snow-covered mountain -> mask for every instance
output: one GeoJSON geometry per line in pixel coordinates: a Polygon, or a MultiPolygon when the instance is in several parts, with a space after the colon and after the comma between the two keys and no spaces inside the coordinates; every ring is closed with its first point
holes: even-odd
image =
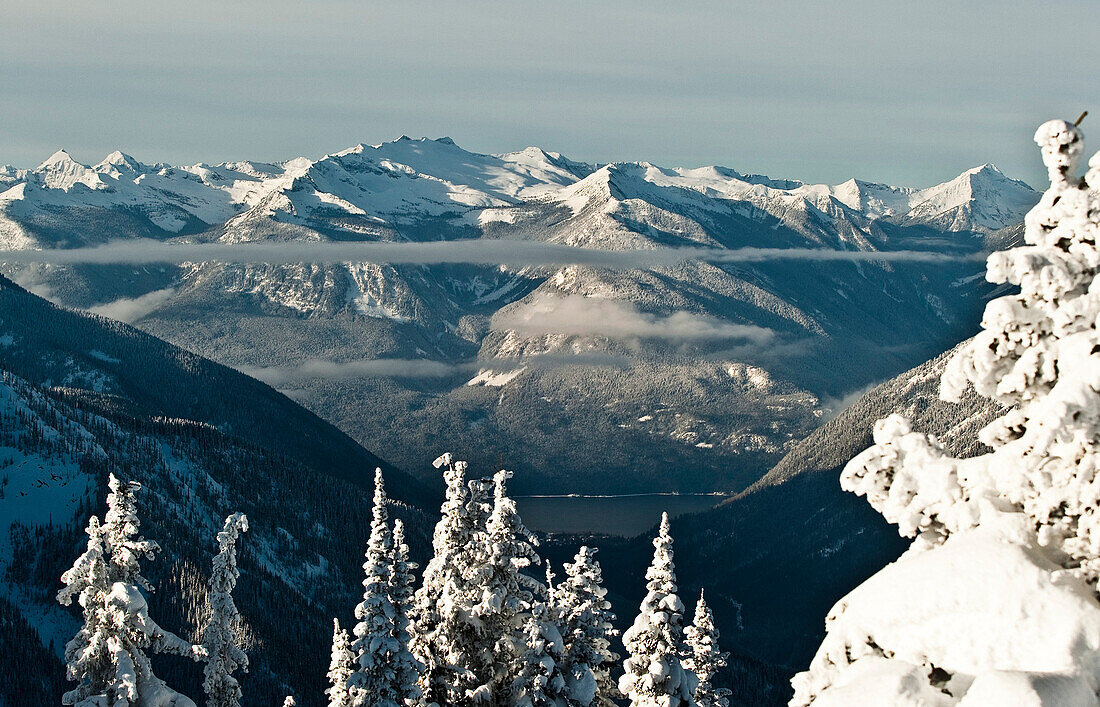
{"type": "Polygon", "coordinates": [[[678,246],[795,248],[847,252],[931,251],[960,257],[938,263],[791,259],[750,263],[691,261],[641,270],[564,266],[314,264],[202,262],[138,268],[124,265],[6,266],[17,281],[62,303],[125,319],[161,337],[271,382],[354,437],[406,469],[425,470],[438,438],[475,465],[523,459],[514,487],[522,491],[737,490],[749,484],[815,427],[831,401],[899,372],[973,332],[989,289],[980,278],[980,253],[1018,237],[1016,225],[1038,195],[988,164],[925,190],[850,181],[833,187],[744,174],[725,167],[665,168],[643,163],[588,165],[536,148],[494,156],[467,152],[450,140],[402,139],[374,146],[361,145],[317,159],[187,166],[146,165],[119,152],[90,167],[60,151],[34,170],[0,169],[0,242],[8,249],[63,248],[137,237],[173,242],[287,241],[301,243],[303,261],[313,241],[365,241],[529,241],[628,252],[678,246]]]}

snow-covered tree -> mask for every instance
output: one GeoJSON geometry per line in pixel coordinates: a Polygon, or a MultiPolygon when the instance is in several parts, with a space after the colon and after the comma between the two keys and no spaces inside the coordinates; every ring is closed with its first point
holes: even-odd
{"type": "Polygon", "coordinates": [[[640,611],[633,624],[622,636],[628,656],[623,662],[624,674],[619,680],[619,689],[629,700],[632,707],[683,707],[694,705],[693,694],[696,684],[695,676],[681,665],[681,657],[685,652],[682,638],[684,606],[678,596],[668,514],[663,513],[658,534],[653,542],[655,550],[652,562],[646,573],[648,593],[641,603],[640,611]]]}
{"type": "Polygon", "coordinates": [[[893,415],[875,425],[875,445],[854,459],[841,476],[844,488],[862,495],[906,536],[921,535],[921,542],[938,543],[953,533],[978,525],[983,505],[991,500],[1012,502],[1030,516],[1045,545],[1057,546],[1068,556],[1065,564],[1093,582],[1100,571],[1100,478],[1094,470],[1100,466],[1100,335],[1096,323],[1100,310],[1100,253],[1097,249],[1100,226],[1095,215],[1100,194],[1100,160],[1094,157],[1085,181],[1074,176],[1083,148],[1083,137],[1078,127],[1059,119],[1042,125],[1035,135],[1053,183],[1026,218],[1025,245],[988,256],[987,280],[1020,286],[1020,292],[990,301],[985,310],[981,332],[950,361],[941,381],[941,398],[956,402],[969,383],[981,395],[1008,406],[1007,412],[980,432],[979,439],[994,451],[973,459],[952,459],[933,437],[913,432],[902,415],[893,415]]]}
{"type": "Polygon", "coordinates": [[[525,568],[542,563],[535,549],[538,542],[519,517],[514,500],[506,495],[506,482],[512,473],[501,469],[493,477],[493,505],[484,530],[475,546],[477,554],[466,579],[480,591],[472,608],[472,615],[480,622],[484,636],[470,666],[478,681],[475,691],[479,698],[499,701],[499,696],[506,693],[523,668],[521,656],[525,650],[524,625],[536,595],[546,591],[539,581],[523,573],[525,568]]]}
{"type": "Polygon", "coordinates": [[[518,657],[518,668],[507,693],[507,704],[517,707],[563,707],[566,703],[566,682],[561,670],[561,663],[563,643],[562,637],[552,618],[552,610],[546,605],[540,602],[528,613],[522,629],[522,652],[518,657]]]}
{"type": "Polygon", "coordinates": [[[613,707],[619,693],[609,673],[619,656],[610,650],[611,639],[619,633],[613,627],[614,615],[602,584],[602,570],[595,556],[597,549],[583,546],[575,556],[574,561],[565,565],[566,577],[553,588],[552,594],[559,616],[564,644],[563,651],[562,670],[567,682],[569,704],[581,707],[613,707]]]}
{"type": "Polygon", "coordinates": [[[208,707],[238,707],[241,693],[238,681],[232,673],[239,669],[247,673],[248,656],[239,645],[240,617],[232,595],[238,576],[236,544],[240,533],[248,530],[248,521],[243,513],[234,513],[225,520],[223,530],[217,534],[219,552],[214,558],[207,596],[211,613],[205,629],[203,645],[205,649],[204,687],[208,707]]]}
{"type": "Polygon", "coordinates": [[[376,705],[380,707],[392,707],[399,704],[396,690],[397,682],[394,666],[391,659],[401,648],[394,634],[394,622],[396,611],[392,600],[390,586],[393,558],[393,539],[388,520],[387,500],[381,470],[376,469],[371,529],[364,563],[363,598],[354,611],[358,621],[353,631],[355,638],[351,646],[358,666],[349,679],[349,691],[355,705],[376,705]]]}
{"type": "Polygon", "coordinates": [[[714,686],[713,681],[719,670],[727,665],[728,653],[721,652],[719,648],[719,631],[715,625],[712,611],[705,601],[704,594],[701,590],[696,607],[692,625],[685,629],[685,640],[690,652],[684,662],[685,667],[695,674],[698,681],[694,694],[695,703],[700,707],[728,707],[730,690],[714,686]]]}
{"type": "Polygon", "coordinates": [[[328,707],[351,707],[352,703],[348,688],[348,680],[354,671],[354,657],[351,650],[350,637],[347,631],[341,628],[339,620],[334,618],[333,623],[333,635],[329,670],[328,674],[329,686],[325,692],[328,698],[328,707]]]}
{"type": "Polygon", "coordinates": [[[433,556],[425,569],[421,586],[415,593],[412,640],[413,653],[425,665],[420,684],[426,702],[442,705],[461,705],[468,699],[468,692],[476,687],[473,674],[466,667],[473,663],[473,656],[481,639],[481,628],[471,615],[475,589],[469,584],[467,577],[478,529],[469,509],[470,494],[465,480],[466,462],[452,460],[451,454],[444,454],[433,462],[436,468],[443,467],[446,495],[433,536],[433,556]]]}
{"type": "Polygon", "coordinates": [[[1019,292],[995,299],[986,306],[981,331],[951,359],[941,381],[941,398],[956,401],[967,385],[1008,408],[978,434],[991,452],[964,459],[952,458],[933,436],[912,431],[906,418],[895,414],[875,424],[874,446],[854,458],[841,473],[842,487],[862,495],[906,536],[917,538],[908,551],[836,604],[826,621],[827,635],[807,672],[796,675],[794,706],[818,701],[840,704],[855,697],[878,704],[1095,704],[1100,675],[1100,606],[1095,597],[1100,561],[1100,403],[1100,156],[1093,156],[1083,181],[1075,175],[1084,145],[1080,129],[1062,120],[1042,124],[1035,135],[1052,184],[1025,220],[1024,245],[988,256],[987,280],[1019,286],[1019,292]]]}
{"type": "Polygon", "coordinates": [[[205,651],[158,626],[149,615],[148,604],[140,589],[152,591],[151,585],[140,573],[140,558],[153,559],[159,548],[155,542],[140,537],[135,495],[141,486],[135,482],[122,482],[112,474],[109,478],[108,510],[102,523],[94,516],[89,520],[87,549],[61,578],[65,585],[58,595],[58,601],[67,607],[75,597],[83,610],[84,625],[65,648],[68,678],[79,684],[62,697],[63,704],[84,707],[141,707],[146,705],[195,707],[191,700],[173,691],[154,675],[146,650],[185,656],[198,660],[205,651]]]}
{"type": "Polygon", "coordinates": [[[410,614],[414,597],[413,583],[416,564],[409,560],[409,548],[405,540],[404,524],[398,519],[394,521],[393,536],[393,554],[391,567],[390,596],[394,611],[392,630],[398,648],[389,659],[395,676],[395,690],[398,704],[409,705],[415,704],[423,696],[419,683],[424,666],[411,652],[410,614]]]}

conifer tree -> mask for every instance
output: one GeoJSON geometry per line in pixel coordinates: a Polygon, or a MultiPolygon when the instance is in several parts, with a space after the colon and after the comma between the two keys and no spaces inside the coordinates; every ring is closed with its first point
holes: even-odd
{"type": "Polygon", "coordinates": [[[566,686],[560,663],[562,656],[562,638],[552,618],[550,607],[540,602],[528,613],[522,629],[523,650],[518,659],[518,669],[509,689],[507,703],[516,707],[557,707],[566,705],[566,686]]]}
{"type": "Polygon", "coordinates": [[[685,629],[686,644],[690,650],[684,666],[694,673],[698,681],[694,694],[696,704],[700,707],[728,707],[730,690],[713,686],[713,680],[718,671],[727,665],[728,654],[720,651],[718,642],[719,632],[714,622],[712,611],[705,601],[703,591],[700,591],[700,596],[696,607],[692,625],[685,629]]]}
{"type": "Polygon", "coordinates": [[[469,508],[470,494],[465,479],[466,462],[454,461],[448,452],[434,461],[436,468],[443,467],[446,495],[433,536],[433,556],[424,571],[422,585],[416,592],[414,600],[413,634],[411,643],[414,655],[425,665],[420,684],[425,702],[443,705],[462,705],[468,698],[468,693],[476,687],[473,674],[465,667],[473,663],[472,656],[481,637],[480,629],[470,613],[474,597],[467,576],[477,529],[469,508]]]}
{"type": "Polygon", "coordinates": [[[566,576],[554,589],[553,594],[560,616],[564,646],[563,664],[562,669],[567,682],[569,703],[578,707],[613,707],[619,694],[616,686],[610,675],[611,668],[620,657],[610,649],[612,639],[619,632],[612,626],[615,617],[606,598],[607,591],[602,585],[602,570],[595,556],[597,549],[582,546],[572,562],[565,565],[566,576]]]}
{"type": "Polygon", "coordinates": [[[628,655],[623,664],[625,674],[619,679],[619,689],[629,700],[632,707],[685,707],[694,705],[693,694],[696,684],[695,676],[681,665],[680,656],[685,653],[682,640],[683,604],[678,597],[668,514],[663,513],[658,535],[653,542],[655,549],[653,560],[646,573],[648,594],[641,603],[640,611],[631,628],[624,633],[623,638],[628,655]]]}
{"type": "Polygon", "coordinates": [[[391,658],[400,649],[393,635],[393,623],[396,612],[391,597],[390,585],[393,551],[393,538],[388,522],[387,502],[381,471],[377,469],[375,475],[375,487],[370,535],[364,561],[363,598],[354,611],[358,621],[353,631],[355,638],[351,646],[357,666],[348,683],[354,705],[397,706],[396,678],[391,658]]]}
{"type": "Polygon", "coordinates": [[[330,686],[326,690],[329,707],[351,707],[352,704],[348,689],[348,680],[354,671],[354,657],[351,650],[349,633],[340,626],[339,620],[334,618],[333,622],[334,628],[328,677],[330,686]]]}
{"type": "Polygon", "coordinates": [[[875,423],[874,445],[853,459],[841,474],[841,487],[861,495],[903,534],[931,547],[953,534],[979,526],[989,504],[1008,506],[1029,516],[1042,545],[1063,553],[1062,567],[1094,584],[1100,575],[1100,420],[1095,412],[1100,406],[1100,302],[1097,279],[1100,274],[1100,222],[1100,157],[1093,156],[1083,179],[1078,176],[1078,164],[1084,152],[1084,136],[1076,124],[1054,119],[1038,127],[1035,137],[1052,184],[1025,218],[1024,245],[989,255],[986,277],[989,282],[1019,286],[1019,291],[989,301],[984,313],[981,331],[951,358],[941,380],[941,399],[957,402],[967,387],[1005,406],[1005,413],[981,430],[977,438],[993,451],[968,458],[952,458],[935,437],[912,430],[908,420],[897,413],[875,423]]]}
{"type": "Polygon", "coordinates": [[[521,655],[525,650],[524,625],[536,594],[545,592],[545,588],[535,579],[524,574],[522,570],[541,562],[535,550],[538,541],[522,523],[513,500],[506,495],[506,482],[512,472],[501,470],[493,478],[493,505],[484,530],[475,546],[477,553],[469,578],[472,585],[480,589],[478,600],[472,607],[473,616],[481,623],[484,636],[474,656],[475,661],[470,667],[479,682],[474,692],[478,699],[497,701],[508,691],[522,669],[521,655]]]}
{"type": "Polygon", "coordinates": [[[248,657],[238,643],[240,627],[240,616],[231,594],[238,578],[236,543],[240,533],[248,530],[248,521],[243,513],[234,513],[225,520],[223,530],[217,534],[219,552],[214,559],[207,597],[211,612],[204,634],[203,644],[206,654],[204,689],[207,695],[207,707],[238,707],[241,693],[238,681],[232,674],[237,668],[247,673],[248,657]]]}
{"type": "Polygon", "coordinates": [[[153,672],[146,649],[200,659],[205,651],[159,627],[149,615],[147,602],[140,590],[152,591],[151,585],[140,573],[140,558],[153,559],[159,548],[155,542],[139,537],[135,495],[141,487],[137,482],[122,482],[111,473],[108,484],[107,511],[101,524],[94,516],[89,521],[87,550],[61,578],[65,586],[58,594],[58,601],[67,607],[75,597],[83,611],[85,624],[65,648],[68,679],[78,683],[77,687],[62,696],[65,705],[104,705],[122,707],[136,706],[142,702],[172,704],[178,707],[195,707],[192,701],[168,688],[153,672]]]}
{"type": "Polygon", "coordinates": [[[393,635],[397,644],[397,650],[391,658],[391,663],[395,674],[396,696],[399,705],[414,705],[423,695],[418,683],[424,666],[410,651],[410,615],[414,595],[413,588],[415,564],[409,560],[409,548],[405,540],[404,524],[398,519],[394,521],[393,536],[393,553],[390,588],[391,601],[395,611],[392,626],[393,635]]]}

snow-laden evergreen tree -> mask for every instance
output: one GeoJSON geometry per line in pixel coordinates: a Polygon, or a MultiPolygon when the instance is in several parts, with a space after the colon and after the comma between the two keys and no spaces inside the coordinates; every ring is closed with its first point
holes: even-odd
{"type": "Polygon", "coordinates": [[[354,638],[352,649],[357,665],[349,680],[349,691],[356,706],[372,705],[380,707],[394,707],[400,704],[397,692],[397,678],[392,658],[402,649],[394,634],[394,621],[397,613],[393,604],[390,586],[393,561],[393,539],[388,520],[387,500],[381,470],[376,469],[371,529],[364,563],[363,598],[354,611],[358,622],[353,630],[354,638]]]}
{"type": "Polygon", "coordinates": [[[641,603],[640,612],[633,624],[622,636],[628,656],[623,662],[624,674],[619,680],[619,689],[634,707],[682,707],[694,705],[695,675],[683,667],[681,658],[685,653],[682,637],[684,606],[678,596],[668,514],[663,513],[658,535],[653,542],[655,550],[652,562],[646,573],[648,593],[641,603]]]}
{"type": "Polygon", "coordinates": [[[192,701],[169,688],[153,673],[146,649],[199,659],[205,651],[158,626],[149,615],[147,601],[140,590],[152,591],[151,584],[140,574],[140,558],[154,559],[159,548],[156,543],[138,536],[139,521],[136,511],[136,493],[141,487],[135,482],[122,482],[112,474],[109,478],[108,510],[102,523],[94,516],[89,520],[87,549],[61,578],[65,585],[58,595],[58,601],[67,607],[75,597],[83,610],[84,626],[66,646],[65,653],[68,677],[79,684],[62,697],[63,704],[81,707],[142,707],[146,705],[195,707],[192,701]]]}
{"type": "Polygon", "coordinates": [[[393,553],[390,577],[390,598],[395,611],[392,626],[393,635],[397,644],[397,650],[389,659],[395,675],[395,689],[398,705],[416,705],[423,695],[419,683],[424,666],[411,652],[410,615],[414,597],[413,583],[416,564],[409,560],[409,548],[405,540],[404,524],[399,518],[393,522],[393,553]]]}
{"type": "Polygon", "coordinates": [[[539,601],[528,614],[522,628],[523,650],[518,659],[518,674],[514,677],[507,694],[507,704],[517,707],[563,707],[568,704],[566,697],[566,682],[561,670],[561,661],[563,653],[563,639],[552,617],[553,610],[539,601]]]}
{"type": "Polygon", "coordinates": [[[329,670],[328,674],[329,686],[325,692],[328,698],[328,707],[351,707],[352,703],[348,688],[348,681],[354,670],[354,656],[351,650],[351,640],[348,632],[341,627],[338,619],[333,619],[333,635],[329,670]]]}
{"type": "Polygon", "coordinates": [[[699,599],[696,606],[692,624],[685,629],[685,637],[689,652],[684,661],[684,666],[695,674],[698,682],[694,694],[695,703],[700,707],[728,707],[730,690],[714,686],[713,681],[716,674],[727,665],[728,653],[721,652],[719,648],[719,631],[715,625],[712,611],[705,601],[704,594],[701,590],[699,599]]]}
{"type": "Polygon", "coordinates": [[[581,707],[613,707],[619,694],[609,671],[620,657],[610,649],[611,641],[618,632],[613,627],[614,615],[602,584],[602,570],[595,556],[597,549],[583,546],[575,556],[574,561],[565,565],[566,577],[552,589],[553,601],[557,608],[564,644],[562,670],[567,682],[569,704],[581,707]]]}
{"type": "Polygon", "coordinates": [[[980,394],[1008,406],[1007,412],[980,432],[979,439],[993,451],[971,459],[952,459],[933,437],[912,431],[904,417],[895,414],[875,425],[874,446],[857,457],[843,470],[842,487],[862,495],[906,536],[920,535],[920,542],[939,543],[953,533],[979,525],[983,504],[1006,501],[1020,507],[1032,520],[1043,544],[1058,547],[1066,556],[1065,565],[1093,583],[1100,572],[1100,394],[1100,281],[1100,250],[1096,247],[1100,234],[1100,158],[1094,157],[1084,180],[1075,176],[1084,145],[1081,130],[1064,120],[1043,123],[1035,135],[1052,184],[1025,220],[1025,245],[989,255],[986,274],[989,282],[1019,285],[1020,292],[995,299],[987,305],[982,322],[983,330],[950,361],[941,381],[941,398],[956,401],[969,383],[980,394]]]}
{"type": "Polygon", "coordinates": [[[223,530],[217,534],[219,552],[214,558],[207,596],[211,613],[205,629],[203,645],[205,650],[204,687],[207,697],[207,707],[238,707],[241,695],[239,683],[232,673],[239,669],[247,673],[248,657],[239,644],[240,616],[232,596],[239,575],[236,545],[240,533],[248,531],[248,521],[243,513],[234,513],[225,520],[223,530]]]}
{"type": "Polygon", "coordinates": [[[524,624],[537,594],[545,593],[545,589],[539,581],[523,573],[525,568],[542,563],[535,549],[538,542],[519,517],[514,500],[506,495],[506,482],[512,473],[502,470],[494,474],[492,511],[476,544],[477,554],[468,577],[470,584],[478,589],[479,594],[472,608],[472,614],[482,627],[483,637],[470,667],[478,682],[474,695],[476,700],[500,703],[523,668],[521,657],[525,650],[524,624]]]}
{"type": "Polygon", "coordinates": [[[446,495],[433,536],[433,557],[425,568],[421,587],[415,592],[412,646],[415,656],[425,665],[420,684],[426,702],[441,705],[463,705],[469,700],[469,693],[476,687],[475,676],[465,667],[473,664],[473,657],[482,639],[480,626],[471,613],[476,588],[472,587],[467,578],[478,529],[468,506],[470,495],[465,479],[466,462],[452,460],[451,454],[444,454],[433,462],[436,468],[443,467],[446,495]]]}
{"type": "Polygon", "coordinates": [[[835,605],[826,620],[827,635],[807,671],[794,677],[794,705],[851,703],[857,698],[867,704],[1096,704],[1100,680],[1100,606],[1095,597],[1100,567],[1100,166],[1100,156],[1093,156],[1083,180],[1076,175],[1084,140],[1077,126],[1058,119],[1041,125],[1035,134],[1052,186],[1025,218],[1024,245],[988,256],[987,280],[1019,286],[1019,292],[994,299],[986,307],[980,332],[951,358],[941,380],[941,398],[956,401],[967,386],[1007,408],[977,436],[992,451],[968,458],[952,458],[933,436],[912,431],[906,418],[895,414],[875,424],[873,446],[850,461],[840,476],[843,488],[861,494],[913,543],[897,561],[879,571],[835,605]]]}

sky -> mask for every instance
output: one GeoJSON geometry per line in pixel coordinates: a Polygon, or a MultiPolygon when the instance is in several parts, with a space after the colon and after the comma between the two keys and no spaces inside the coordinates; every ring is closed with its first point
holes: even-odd
{"type": "Polygon", "coordinates": [[[1052,116],[1074,120],[1084,109],[1094,110],[1081,126],[1100,135],[1100,10],[1094,0],[1070,2],[953,1],[828,3],[812,0],[698,2],[565,0],[535,2],[316,0],[189,0],[182,2],[5,0],[0,25],[0,163],[32,168],[61,146],[87,164],[119,148],[143,161],[182,163],[315,158],[361,142],[373,144],[401,136],[448,136],[470,151],[498,153],[535,145],[589,162],[643,160],[666,166],[724,165],[741,171],[836,184],[851,177],[919,187],[943,181],[987,161],[1037,187],[1044,186],[1043,169],[1031,138],[1036,126],[1052,116]]]}

